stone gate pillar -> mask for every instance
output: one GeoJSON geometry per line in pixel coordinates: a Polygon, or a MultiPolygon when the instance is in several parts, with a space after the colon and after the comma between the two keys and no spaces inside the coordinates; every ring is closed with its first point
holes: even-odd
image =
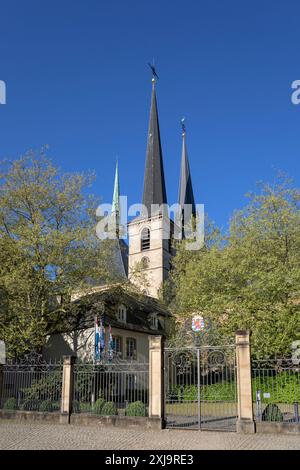
{"type": "Polygon", "coordinates": [[[250,336],[249,331],[239,330],[236,333],[236,342],[237,376],[238,411],[237,431],[245,433],[255,433],[255,424],[253,418],[252,389],[251,376],[251,366],[250,343],[250,336]]]}
{"type": "Polygon", "coordinates": [[[149,418],[155,418],[161,420],[161,426],[163,426],[164,416],[164,344],[164,336],[149,336],[149,418]]]}
{"type": "Polygon", "coordinates": [[[4,407],[3,406],[4,403],[2,403],[4,392],[3,394],[4,382],[4,368],[3,364],[0,364],[0,407],[4,407]]]}
{"type": "Polygon", "coordinates": [[[73,373],[74,365],[76,358],[75,356],[64,356],[63,361],[63,371],[62,384],[61,407],[61,422],[69,422],[70,414],[72,410],[73,388],[73,373]]]}

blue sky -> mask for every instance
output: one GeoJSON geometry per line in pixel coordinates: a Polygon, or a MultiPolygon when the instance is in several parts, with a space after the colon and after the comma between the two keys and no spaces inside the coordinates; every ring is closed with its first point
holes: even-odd
{"type": "Polygon", "coordinates": [[[291,83],[300,77],[299,45],[300,41],[300,5],[299,1],[244,0],[188,1],[78,0],[2,0],[0,14],[0,78],[7,84],[7,105],[0,105],[0,158],[15,158],[29,149],[50,144],[49,156],[65,171],[95,170],[98,176],[92,191],[109,203],[112,197],[116,154],[119,160],[121,192],[128,195],[130,204],[141,201],[151,87],[151,78],[147,64],[154,57],[160,79],[157,88],[158,103],[168,198],[170,204],[177,201],[181,146],[180,117],[186,116],[187,140],[195,194],[198,203],[204,203],[209,216],[219,225],[225,227],[233,210],[245,205],[244,193],[253,189],[257,180],[272,181],[278,169],[294,177],[296,185],[300,186],[300,107],[291,103],[291,83]]]}

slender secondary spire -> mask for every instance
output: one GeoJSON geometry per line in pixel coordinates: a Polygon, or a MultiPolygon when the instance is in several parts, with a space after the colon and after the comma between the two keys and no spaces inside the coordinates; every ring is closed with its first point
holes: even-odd
{"type": "Polygon", "coordinates": [[[184,122],[184,119],[181,120],[182,128],[182,147],[181,168],[179,188],[179,203],[182,216],[184,212],[184,205],[191,205],[189,212],[185,211],[186,216],[184,220],[185,224],[188,223],[191,216],[196,216],[196,211],[192,183],[189,163],[187,151],[186,138],[186,130],[184,122]]]}
{"type": "Polygon", "coordinates": [[[110,268],[112,274],[118,278],[126,279],[128,272],[128,247],[124,240],[120,236],[122,235],[121,218],[120,195],[119,175],[118,166],[118,160],[116,164],[113,197],[112,204],[111,215],[114,219],[115,227],[115,233],[116,237],[110,241],[112,242],[111,249],[112,249],[111,256],[111,264],[110,268]]]}
{"type": "Polygon", "coordinates": [[[149,216],[151,215],[151,204],[166,204],[167,202],[165,183],[162,152],[159,125],[157,106],[155,87],[156,80],[153,74],[152,83],[152,91],[150,115],[149,121],[148,136],[145,171],[144,178],[143,203],[147,208],[149,216]]]}
{"type": "Polygon", "coordinates": [[[118,160],[116,163],[114,186],[112,205],[112,215],[115,217],[116,221],[116,225],[117,237],[119,234],[120,214],[120,192],[119,181],[118,164],[118,160]]]}

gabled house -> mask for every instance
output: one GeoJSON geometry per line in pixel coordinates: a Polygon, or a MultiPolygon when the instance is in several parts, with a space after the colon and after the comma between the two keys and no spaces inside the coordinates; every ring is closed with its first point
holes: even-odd
{"type": "Polygon", "coordinates": [[[114,351],[119,359],[129,361],[148,362],[148,335],[163,335],[167,333],[170,314],[157,300],[133,290],[127,286],[116,284],[116,285],[100,287],[92,292],[73,301],[71,310],[66,313],[64,318],[59,327],[49,327],[49,336],[43,351],[44,358],[48,360],[59,360],[65,355],[75,355],[82,361],[92,361],[94,357],[95,339],[95,316],[102,318],[105,329],[106,346],[108,349],[109,333],[109,327],[111,327],[114,351]]]}

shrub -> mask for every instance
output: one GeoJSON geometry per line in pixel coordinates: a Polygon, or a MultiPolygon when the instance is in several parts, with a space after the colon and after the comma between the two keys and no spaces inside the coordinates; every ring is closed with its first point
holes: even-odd
{"type": "Polygon", "coordinates": [[[4,404],[3,409],[8,410],[16,410],[17,408],[17,402],[16,398],[11,397],[6,400],[4,404]]]}
{"type": "Polygon", "coordinates": [[[118,414],[116,405],[112,402],[105,402],[101,410],[101,415],[116,415],[118,414]]]}
{"type": "Polygon", "coordinates": [[[282,422],[283,420],[283,415],[281,411],[277,405],[272,403],[271,405],[271,403],[267,405],[262,414],[262,421],[282,422]]]}
{"type": "Polygon", "coordinates": [[[50,412],[54,411],[54,409],[53,404],[51,400],[45,400],[39,404],[39,411],[44,412],[50,412]]]}
{"type": "MultiPolygon", "coordinates": [[[[273,375],[261,375],[252,379],[253,401],[256,402],[256,391],[260,389],[261,395],[261,399],[265,404],[274,403],[280,403],[293,404],[293,402],[300,402],[300,376],[298,372],[284,371],[273,375]],[[270,398],[264,398],[263,393],[270,393],[270,398]]],[[[218,400],[225,401],[234,401],[236,397],[235,385],[234,381],[224,381],[205,385],[200,384],[200,393],[202,401],[214,401],[218,400]]],[[[185,402],[192,401],[197,401],[198,393],[197,385],[178,385],[170,390],[169,395],[169,399],[173,401],[185,402]]]]}
{"type": "Polygon", "coordinates": [[[84,364],[84,368],[81,364],[78,364],[77,372],[75,381],[74,386],[74,392],[76,397],[80,401],[85,402],[89,402],[90,398],[95,386],[93,378],[94,378],[93,369],[93,365],[89,364],[84,364]]]}
{"type": "Polygon", "coordinates": [[[61,402],[59,401],[52,401],[53,412],[54,411],[60,411],[61,406],[61,402]]]}
{"type": "Polygon", "coordinates": [[[256,399],[256,391],[260,389],[261,395],[261,400],[267,403],[284,403],[291,404],[296,401],[300,402],[300,375],[296,372],[294,373],[290,371],[285,371],[272,375],[264,375],[262,374],[252,379],[253,397],[254,402],[256,399]],[[263,393],[270,393],[270,398],[264,398],[263,393]]]}
{"type": "MultiPolygon", "coordinates": [[[[201,401],[214,401],[218,400],[229,401],[235,401],[235,386],[234,381],[230,382],[224,382],[207,385],[200,384],[201,401]]],[[[197,385],[186,385],[184,386],[178,386],[172,389],[169,396],[171,400],[176,401],[182,402],[197,401],[198,397],[198,389],[197,385]]]]}
{"type": "Polygon", "coordinates": [[[98,398],[94,404],[93,409],[93,413],[98,414],[103,414],[102,411],[105,404],[107,404],[104,399],[100,397],[101,398],[98,398]]]}
{"type": "Polygon", "coordinates": [[[92,408],[90,403],[88,402],[80,402],[79,405],[79,411],[82,412],[86,412],[86,413],[90,412],[92,408]]]}
{"type": "Polygon", "coordinates": [[[39,407],[40,405],[39,401],[30,399],[25,399],[20,408],[24,411],[39,411],[39,407]]]}
{"type": "Polygon", "coordinates": [[[146,416],[146,406],[141,401],[137,401],[128,405],[125,411],[125,416],[146,416]]]}
{"type": "Polygon", "coordinates": [[[73,413],[79,413],[80,409],[80,406],[78,401],[77,400],[73,400],[72,402],[72,406],[71,408],[73,413]]]}
{"type": "Polygon", "coordinates": [[[90,402],[82,402],[77,400],[73,400],[72,405],[72,412],[75,413],[80,413],[78,412],[86,413],[93,412],[100,415],[102,407],[105,402],[106,401],[102,399],[98,399],[95,403],[93,407],[92,406],[90,402]]]}
{"type": "Polygon", "coordinates": [[[52,401],[57,400],[60,396],[62,385],[62,373],[60,369],[51,371],[48,375],[44,375],[39,379],[34,381],[31,385],[32,386],[22,389],[26,401],[32,400],[35,401],[41,401],[51,399],[52,401]]]}

